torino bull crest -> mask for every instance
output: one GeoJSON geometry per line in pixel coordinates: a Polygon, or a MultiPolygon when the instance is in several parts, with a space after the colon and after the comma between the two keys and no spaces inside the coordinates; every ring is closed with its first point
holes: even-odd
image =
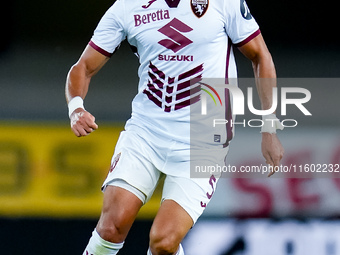
{"type": "Polygon", "coordinates": [[[209,0],[191,0],[191,8],[194,14],[199,18],[201,18],[206,12],[208,8],[209,2],[209,0]]]}

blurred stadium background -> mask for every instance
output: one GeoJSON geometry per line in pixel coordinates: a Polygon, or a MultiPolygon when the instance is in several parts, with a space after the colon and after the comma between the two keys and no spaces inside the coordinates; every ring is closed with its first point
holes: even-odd
{"type": "MultiPolygon", "coordinates": [[[[130,103],[137,89],[137,72],[138,62],[126,42],[93,80],[84,106],[96,116],[100,129],[87,138],[77,139],[70,131],[64,92],[64,85],[67,72],[77,60],[101,17],[113,1],[65,1],[28,1],[18,0],[7,2],[0,11],[1,30],[0,53],[0,234],[1,251],[5,254],[48,255],[60,254],[69,255],[81,254],[100,214],[102,196],[100,186],[108,170],[115,143],[131,110],[130,103]]],[[[314,178],[294,179],[283,178],[261,179],[221,179],[213,200],[201,219],[183,243],[188,255],[261,255],[265,254],[286,255],[340,255],[340,180],[336,174],[330,178],[314,178]]],[[[311,91],[312,99],[308,106],[314,117],[307,118],[292,111],[293,117],[299,120],[299,126],[294,129],[287,129],[279,135],[287,151],[283,164],[324,163],[340,164],[340,148],[338,86],[340,63],[339,43],[336,34],[339,14],[335,5],[328,1],[280,1],[248,0],[248,5],[259,24],[273,56],[279,78],[323,78],[309,84],[305,79],[303,87],[311,91]]],[[[148,246],[148,231],[158,207],[161,192],[158,188],[154,197],[142,210],[120,254],[145,254],[148,246]]],[[[260,154],[260,139],[258,131],[238,128],[235,140],[232,144],[229,162],[236,165],[251,165],[264,163],[260,154]]],[[[252,77],[251,63],[237,53],[238,66],[240,77],[252,77]]]]}

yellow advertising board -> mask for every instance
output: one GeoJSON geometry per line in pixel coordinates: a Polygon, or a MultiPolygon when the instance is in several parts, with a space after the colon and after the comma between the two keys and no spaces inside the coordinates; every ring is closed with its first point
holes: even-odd
{"type": "MultiPolygon", "coordinates": [[[[119,134],[123,129],[122,125],[112,126],[108,125],[100,126],[98,130],[86,137],[78,138],[74,136],[68,125],[48,124],[43,123],[35,124],[10,124],[0,123],[0,216],[15,217],[99,217],[101,208],[103,195],[100,189],[110,167],[110,163],[119,134]]],[[[153,217],[157,211],[160,201],[161,192],[158,188],[152,198],[140,211],[139,217],[144,218],[153,217]]]]}

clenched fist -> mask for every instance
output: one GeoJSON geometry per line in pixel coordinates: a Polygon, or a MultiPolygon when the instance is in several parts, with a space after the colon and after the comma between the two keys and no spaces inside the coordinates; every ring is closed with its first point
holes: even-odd
{"type": "Polygon", "coordinates": [[[91,114],[85,110],[81,108],[79,108],[74,111],[73,112],[70,117],[71,128],[75,135],[78,137],[86,136],[93,132],[94,130],[98,129],[98,125],[95,122],[95,117],[91,114]]]}

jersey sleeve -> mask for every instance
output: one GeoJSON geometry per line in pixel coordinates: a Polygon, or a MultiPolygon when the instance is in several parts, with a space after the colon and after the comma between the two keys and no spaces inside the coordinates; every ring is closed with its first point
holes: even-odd
{"type": "Polygon", "coordinates": [[[225,13],[225,27],[227,35],[231,39],[232,43],[238,47],[240,47],[248,42],[260,34],[260,30],[258,24],[252,16],[247,5],[245,0],[224,0],[225,5],[224,9],[225,13]]]}
{"type": "Polygon", "coordinates": [[[119,46],[126,37],[126,33],[124,27],[124,0],[117,0],[107,11],[101,19],[95,30],[90,42],[89,41],[89,45],[96,50],[106,56],[110,57],[119,46]]]}

